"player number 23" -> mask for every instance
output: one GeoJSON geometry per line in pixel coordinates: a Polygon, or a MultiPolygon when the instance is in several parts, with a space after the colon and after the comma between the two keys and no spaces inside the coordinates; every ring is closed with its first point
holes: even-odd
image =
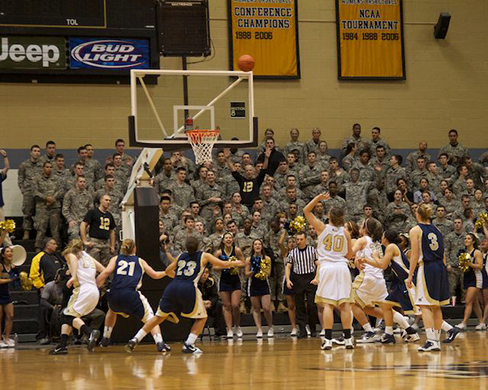
{"type": "Polygon", "coordinates": [[[193,261],[185,262],[187,261],[181,260],[177,263],[178,268],[176,274],[178,276],[183,276],[181,275],[188,276],[192,276],[196,267],[197,263],[193,261]]]}
{"type": "Polygon", "coordinates": [[[439,249],[439,243],[438,243],[436,234],[432,233],[429,233],[427,237],[429,240],[430,241],[429,246],[432,251],[435,251],[439,249]]]}
{"type": "Polygon", "coordinates": [[[324,238],[323,243],[327,251],[341,252],[343,251],[344,243],[344,237],[339,235],[334,236],[331,234],[329,234],[324,238]]]}

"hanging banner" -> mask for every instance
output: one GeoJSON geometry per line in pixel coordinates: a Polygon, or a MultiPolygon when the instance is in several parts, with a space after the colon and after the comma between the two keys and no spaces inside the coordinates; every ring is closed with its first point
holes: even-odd
{"type": "Polygon", "coordinates": [[[339,79],[406,79],[405,70],[403,39],[403,25],[402,0],[336,0],[337,28],[338,54],[338,71],[339,79]]]}
{"type": "Polygon", "coordinates": [[[297,0],[255,0],[250,2],[239,0],[228,0],[231,48],[230,53],[230,70],[238,70],[238,58],[244,54],[251,55],[255,61],[255,66],[253,70],[254,76],[260,78],[300,78],[300,70],[298,40],[298,27],[297,0]]]}

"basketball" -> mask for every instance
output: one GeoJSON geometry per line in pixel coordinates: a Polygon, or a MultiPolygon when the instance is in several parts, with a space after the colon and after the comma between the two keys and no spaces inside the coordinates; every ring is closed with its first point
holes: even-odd
{"type": "Polygon", "coordinates": [[[246,54],[241,56],[240,56],[238,60],[238,66],[240,70],[245,72],[250,71],[254,68],[255,62],[254,58],[251,56],[246,54]]]}

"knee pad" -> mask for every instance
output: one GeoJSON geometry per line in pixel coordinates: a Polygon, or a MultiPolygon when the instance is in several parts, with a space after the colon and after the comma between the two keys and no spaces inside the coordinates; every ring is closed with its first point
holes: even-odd
{"type": "Polygon", "coordinates": [[[67,315],[63,313],[61,316],[61,324],[64,325],[64,324],[68,325],[72,327],[73,326],[73,322],[75,319],[75,317],[68,315],[67,315]]]}

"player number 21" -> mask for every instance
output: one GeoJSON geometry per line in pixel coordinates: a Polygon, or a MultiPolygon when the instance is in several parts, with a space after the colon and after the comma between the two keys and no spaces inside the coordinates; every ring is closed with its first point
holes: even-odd
{"type": "Polygon", "coordinates": [[[177,264],[178,268],[176,274],[178,276],[184,275],[187,276],[192,276],[196,267],[197,263],[193,261],[191,261],[187,262],[183,260],[179,260],[177,264]]]}
{"type": "Polygon", "coordinates": [[[323,243],[324,245],[326,250],[329,251],[333,250],[335,252],[341,252],[343,251],[344,243],[344,237],[339,235],[334,236],[331,234],[329,234],[324,238],[323,243]]]}
{"type": "Polygon", "coordinates": [[[119,263],[119,267],[117,270],[117,274],[120,275],[125,275],[134,276],[135,264],[134,262],[129,263],[125,261],[120,261],[119,263]],[[129,268],[128,272],[127,269],[127,268],[129,268]]]}

